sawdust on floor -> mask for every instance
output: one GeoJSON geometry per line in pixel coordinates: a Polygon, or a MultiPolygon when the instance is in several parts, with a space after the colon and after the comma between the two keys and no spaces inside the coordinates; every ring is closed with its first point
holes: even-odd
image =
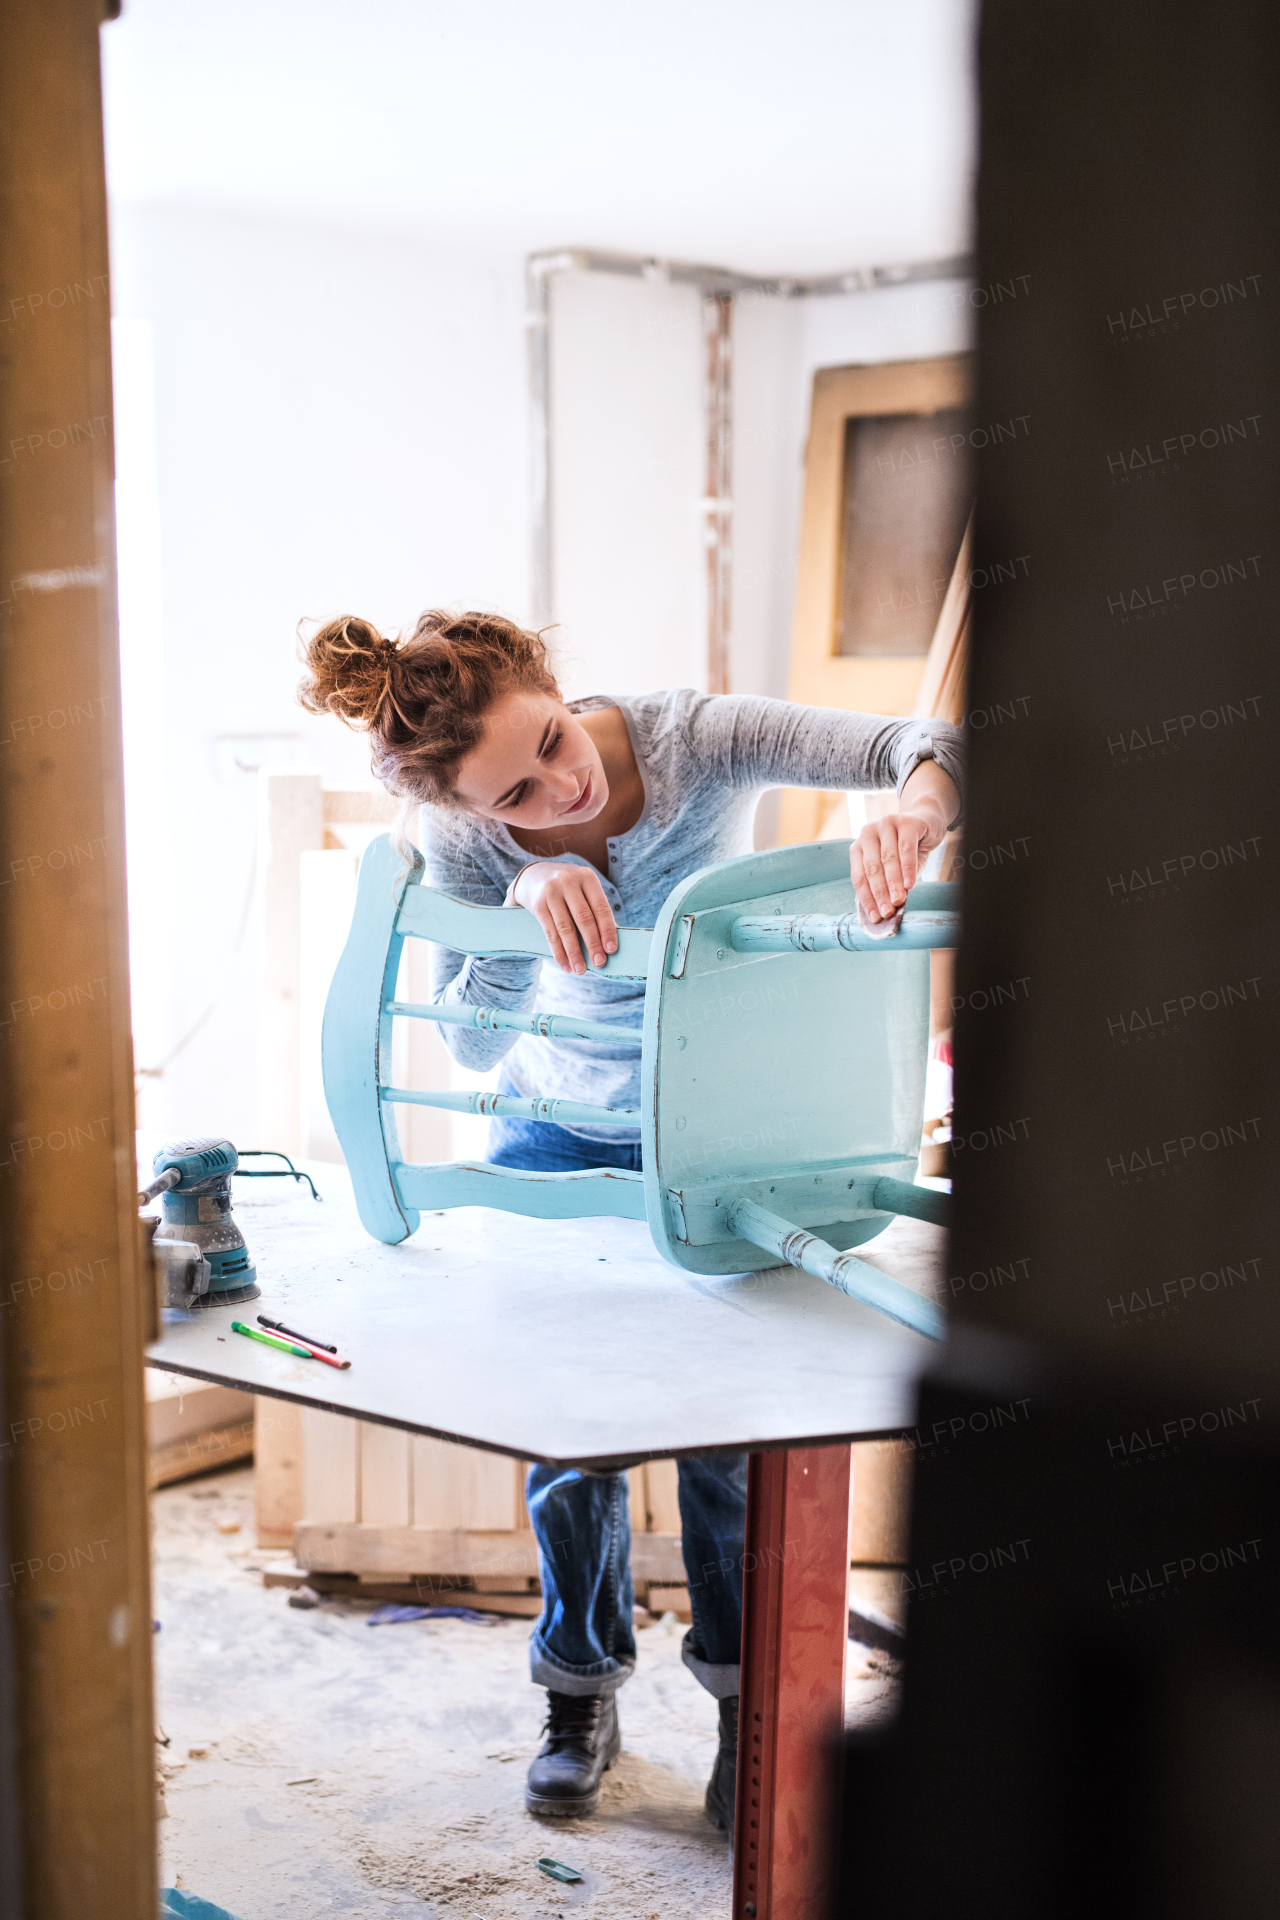
{"type": "MultiPolygon", "coordinates": [[[[161,1490],[153,1498],[158,1718],[169,1745],[157,1747],[165,1816],[161,1822],[164,1878],[251,1920],[305,1920],[332,1913],[391,1920],[528,1920],[578,1914],[637,1920],[728,1920],[732,1871],[725,1837],[708,1824],[701,1804],[716,1748],[718,1710],[680,1662],[681,1627],[671,1617],[638,1633],[638,1670],[619,1698],[624,1747],[591,1820],[545,1822],[523,1811],[523,1775],[538,1746],[545,1697],[527,1678],[528,1621],[425,1621],[368,1629],[369,1603],[339,1601],[308,1612],[288,1607],[287,1590],[263,1588],[261,1571],[288,1558],[253,1548],[252,1469],[241,1469],[161,1490]],[[536,1858],[548,1854],[580,1870],[582,1884],[560,1885],[537,1871],[536,1858]]],[[[850,1644],[850,1718],[873,1721],[892,1709],[899,1675],[887,1656],[850,1644]]]]}

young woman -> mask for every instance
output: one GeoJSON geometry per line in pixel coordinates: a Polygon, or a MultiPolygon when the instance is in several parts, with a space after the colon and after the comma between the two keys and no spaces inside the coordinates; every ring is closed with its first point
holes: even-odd
{"type": "MultiPolygon", "coordinates": [[[[427,883],[478,904],[526,906],[545,931],[554,965],[524,959],[484,960],[432,948],[435,1001],[565,1014],[635,1029],[636,1046],[444,1026],[440,1031],[453,1056],[470,1069],[503,1065],[503,1090],[619,1108],[638,1107],[643,986],[596,974],[617,946],[616,925],[651,926],[675,883],[699,868],[749,850],[752,820],[761,791],[780,786],[838,790],[898,788],[899,811],[866,826],[851,850],[851,876],[863,914],[874,923],[893,914],[961,808],[961,733],[951,725],[809,708],[752,696],[707,697],[690,690],[563,701],[540,637],[494,615],[428,612],[400,643],[350,616],[327,624],[306,644],[302,703],[370,733],[374,774],[409,804],[420,803],[427,883]]],[[[581,1815],[597,1805],[601,1776],[620,1750],[615,1694],[635,1667],[627,1478],[534,1466],[527,1501],[539,1546],[544,1608],[530,1640],[532,1681],[548,1689],[547,1740],[529,1772],[525,1804],[537,1814],[581,1815]]],[[[683,1643],[683,1661],[720,1704],[721,1746],[707,1794],[708,1815],[732,1834],[736,1762],[746,1455],[681,1460],[678,1467],[682,1538],[694,1622],[683,1643]]],[[[538,1171],[640,1165],[639,1130],[500,1119],[491,1123],[489,1161],[538,1171]]]]}

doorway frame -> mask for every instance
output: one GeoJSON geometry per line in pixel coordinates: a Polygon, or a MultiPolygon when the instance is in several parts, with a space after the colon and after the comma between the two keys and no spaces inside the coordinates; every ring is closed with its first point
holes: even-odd
{"type": "MultiPolygon", "coordinates": [[[[821,368],[814,375],[805,475],[787,698],[795,704],[905,716],[912,713],[925,671],[927,652],[915,658],[838,655],[835,646],[842,572],[846,440],[850,419],[902,414],[927,415],[966,405],[973,395],[975,355],[962,353],[915,360],[821,368]]],[[[836,796],[824,792],[789,789],[782,796],[778,844],[796,844],[818,838],[836,796]]]]}

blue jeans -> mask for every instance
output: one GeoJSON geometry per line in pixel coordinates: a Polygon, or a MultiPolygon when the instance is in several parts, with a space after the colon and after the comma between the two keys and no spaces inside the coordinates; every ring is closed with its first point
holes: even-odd
{"type": "MultiPolygon", "coordinates": [[[[529,1642],[532,1682],[568,1694],[587,1695],[616,1690],[634,1671],[633,1588],[630,1566],[631,1529],[626,1473],[589,1475],[565,1466],[533,1465],[525,1494],[539,1550],[543,1609],[529,1642]]],[[[677,1462],[683,1551],[694,1622],[682,1645],[682,1661],[717,1700],[739,1694],[747,1455],[739,1453],[685,1458],[677,1462]]],[[[554,1124],[503,1118],[490,1122],[488,1161],[529,1171],[566,1172],[604,1166],[640,1171],[639,1145],[584,1141],[554,1124]]]]}

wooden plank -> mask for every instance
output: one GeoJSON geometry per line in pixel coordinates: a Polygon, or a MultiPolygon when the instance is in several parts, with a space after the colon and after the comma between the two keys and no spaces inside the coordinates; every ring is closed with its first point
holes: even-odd
{"type": "Polygon", "coordinates": [[[633,1534],[631,1560],[633,1576],[663,1585],[681,1586],[687,1583],[682,1552],[681,1537],[678,1533],[651,1532],[643,1534],[633,1534]]]}
{"type": "Polygon", "coordinates": [[[363,1422],[310,1407],[302,1409],[303,1463],[303,1504],[306,1521],[319,1523],[351,1523],[359,1520],[359,1444],[363,1422]]]}
{"type": "MultiPolygon", "coordinates": [[[[965,712],[972,619],[970,582],[972,573],[973,519],[971,515],[938,621],[913,712],[919,717],[938,717],[959,725],[965,712]]],[[[956,958],[954,950],[938,949],[931,956],[931,1035],[950,1033],[953,1023],[956,958]]],[[[938,878],[950,878],[955,871],[960,833],[949,834],[938,878]]]]}
{"type": "Polygon", "coordinates": [[[178,1443],[202,1433],[246,1423],[252,1427],[255,1404],[253,1396],[211,1383],[196,1382],[179,1375],[167,1375],[149,1368],[146,1378],[146,1423],[148,1446],[151,1451],[178,1443]]]}
{"type": "MultiPolygon", "coordinates": [[[[647,1470],[645,1462],[627,1469],[629,1510],[633,1534],[651,1530],[651,1518],[648,1511],[647,1484],[647,1470]]],[[[633,1584],[635,1604],[647,1607],[649,1596],[649,1582],[636,1577],[633,1568],[633,1584]]]]}
{"type": "Polygon", "coordinates": [[[651,1583],[648,1589],[647,1605],[650,1612],[660,1615],[672,1611],[680,1621],[687,1624],[692,1622],[691,1602],[687,1585],[651,1583]]]}
{"type": "Polygon", "coordinates": [[[359,1422],[359,1511],[362,1523],[391,1526],[411,1525],[411,1437],[401,1430],[373,1423],[359,1422]]]}
{"type": "Polygon", "coordinates": [[[306,1586],[322,1596],[427,1606],[464,1606],[479,1612],[518,1618],[536,1618],[543,1606],[538,1592],[480,1591],[472,1581],[419,1578],[414,1580],[356,1579],[349,1575],[269,1570],[263,1576],[264,1587],[281,1587],[296,1590],[306,1586]]]}
{"type": "Polygon", "coordinates": [[[911,1488],[914,1450],[903,1441],[856,1442],[853,1447],[853,1478],[850,1559],[855,1565],[902,1565],[907,1562],[911,1488]]]}
{"type": "Polygon", "coordinates": [[[249,1420],[237,1422],[229,1427],[205,1430],[148,1451],[148,1485],[151,1489],[179,1482],[237,1462],[252,1459],[254,1447],[253,1423],[249,1420]]]}
{"type": "MultiPolygon", "coordinates": [[[[77,0],[0,8],[0,201],[4,209],[4,280],[10,312],[0,404],[4,481],[0,536],[4,631],[0,655],[0,718],[5,744],[0,843],[0,1000],[6,1023],[0,1233],[4,1260],[3,1381],[6,1540],[0,1686],[0,1910],[48,1920],[93,1910],[96,1920],[138,1920],[156,1914],[155,1762],[145,1429],[140,1347],[155,1329],[155,1293],[138,1251],[115,545],[108,262],[99,65],[100,6],[77,0]]],[[[178,869],[168,864],[149,883],[169,888],[178,869]]]]}
{"type": "Polygon", "coordinates": [[[509,1457],[464,1448],[467,1462],[467,1526],[481,1530],[517,1528],[519,1513],[518,1465],[509,1457]]]}
{"type": "Polygon", "coordinates": [[[428,1595],[425,1589],[420,1592],[417,1604],[432,1605],[455,1605],[464,1606],[478,1612],[513,1618],[536,1619],[542,1612],[542,1599],[540,1594],[528,1592],[485,1591],[462,1589],[428,1595]]]}
{"type": "Polygon", "coordinates": [[[678,1498],[678,1471],[676,1461],[669,1459],[648,1461],[645,1465],[646,1497],[646,1530],[651,1533],[665,1533],[679,1535],[682,1529],[678,1498]]]}
{"type": "Polygon", "coordinates": [[[303,1409],[294,1403],[260,1395],[254,1397],[254,1437],[256,1528],[257,1544],[261,1547],[286,1547],[292,1544],[294,1526],[304,1517],[303,1409]]]}
{"type": "Polygon", "coordinates": [[[646,1465],[642,1463],[627,1469],[628,1494],[632,1531],[650,1531],[647,1507],[646,1476],[646,1465]]]}
{"type": "Polygon", "coordinates": [[[971,514],[962,539],[944,601],[938,617],[913,710],[917,718],[941,718],[958,725],[963,719],[967,678],[970,620],[970,580],[972,569],[973,518],[971,514]]]}
{"type": "Polygon", "coordinates": [[[255,1398],[236,1389],[174,1375],[167,1375],[148,1369],[145,1414],[148,1451],[154,1452],[205,1432],[245,1421],[252,1425],[255,1398]],[[163,1394],[153,1396],[149,1382],[157,1378],[167,1383],[163,1394]]]}
{"type": "Polygon", "coordinates": [[[463,1527],[462,1449],[445,1441],[419,1436],[412,1436],[412,1523],[415,1528],[434,1531],[459,1529],[463,1527]]]}
{"type": "Polygon", "coordinates": [[[356,899],[358,860],[355,852],[302,850],[298,861],[299,925],[298,945],[299,1117],[301,1152],[307,1157],[340,1162],[342,1153],[325,1100],[322,1063],[322,1030],[327,994],[351,924],[356,899]]]}
{"type": "Polygon", "coordinates": [[[416,1574],[498,1575],[509,1574],[523,1579],[538,1572],[537,1552],[531,1536],[505,1531],[486,1532],[412,1527],[369,1527],[347,1523],[324,1524],[306,1521],[295,1530],[294,1551],[297,1565],[328,1572],[368,1572],[406,1577],[416,1574]]]}
{"type": "Polygon", "coordinates": [[[413,1442],[413,1524],[418,1527],[488,1531],[514,1529],[528,1525],[522,1495],[526,1466],[506,1456],[483,1453],[455,1443],[415,1436],[413,1442]]]}
{"type": "MultiPolygon", "coordinates": [[[[298,1566],[329,1572],[375,1573],[406,1578],[411,1575],[510,1576],[521,1581],[540,1572],[534,1535],[518,1530],[474,1530],[361,1525],[349,1522],[314,1522],[310,1518],[295,1529],[294,1552],[298,1566]]],[[[634,1576],[668,1585],[684,1585],[685,1575],[679,1535],[633,1533],[631,1562],[634,1576]]]]}
{"type": "Polygon", "coordinates": [[[259,935],[258,964],[258,1130],[261,1141],[292,1155],[305,1151],[301,1125],[300,1075],[301,853],[324,848],[321,775],[264,769],[259,773],[257,900],[259,935]]]}
{"type": "Polygon", "coordinates": [[[454,1443],[415,1435],[412,1445],[413,1475],[412,1525],[431,1530],[499,1530],[515,1528],[517,1518],[516,1466],[507,1456],[486,1455],[454,1443]]]}
{"type": "MultiPolygon", "coordinates": [[[[362,1577],[354,1591],[358,1598],[423,1606],[461,1606],[480,1612],[515,1618],[536,1619],[542,1611],[541,1593],[525,1587],[519,1591],[498,1587],[483,1589],[474,1581],[453,1583],[423,1578],[409,1581],[391,1582],[380,1580],[365,1581],[362,1577]]],[[[315,1572],[306,1578],[315,1591],[336,1597],[352,1595],[352,1586],[345,1580],[315,1572]]]]}

